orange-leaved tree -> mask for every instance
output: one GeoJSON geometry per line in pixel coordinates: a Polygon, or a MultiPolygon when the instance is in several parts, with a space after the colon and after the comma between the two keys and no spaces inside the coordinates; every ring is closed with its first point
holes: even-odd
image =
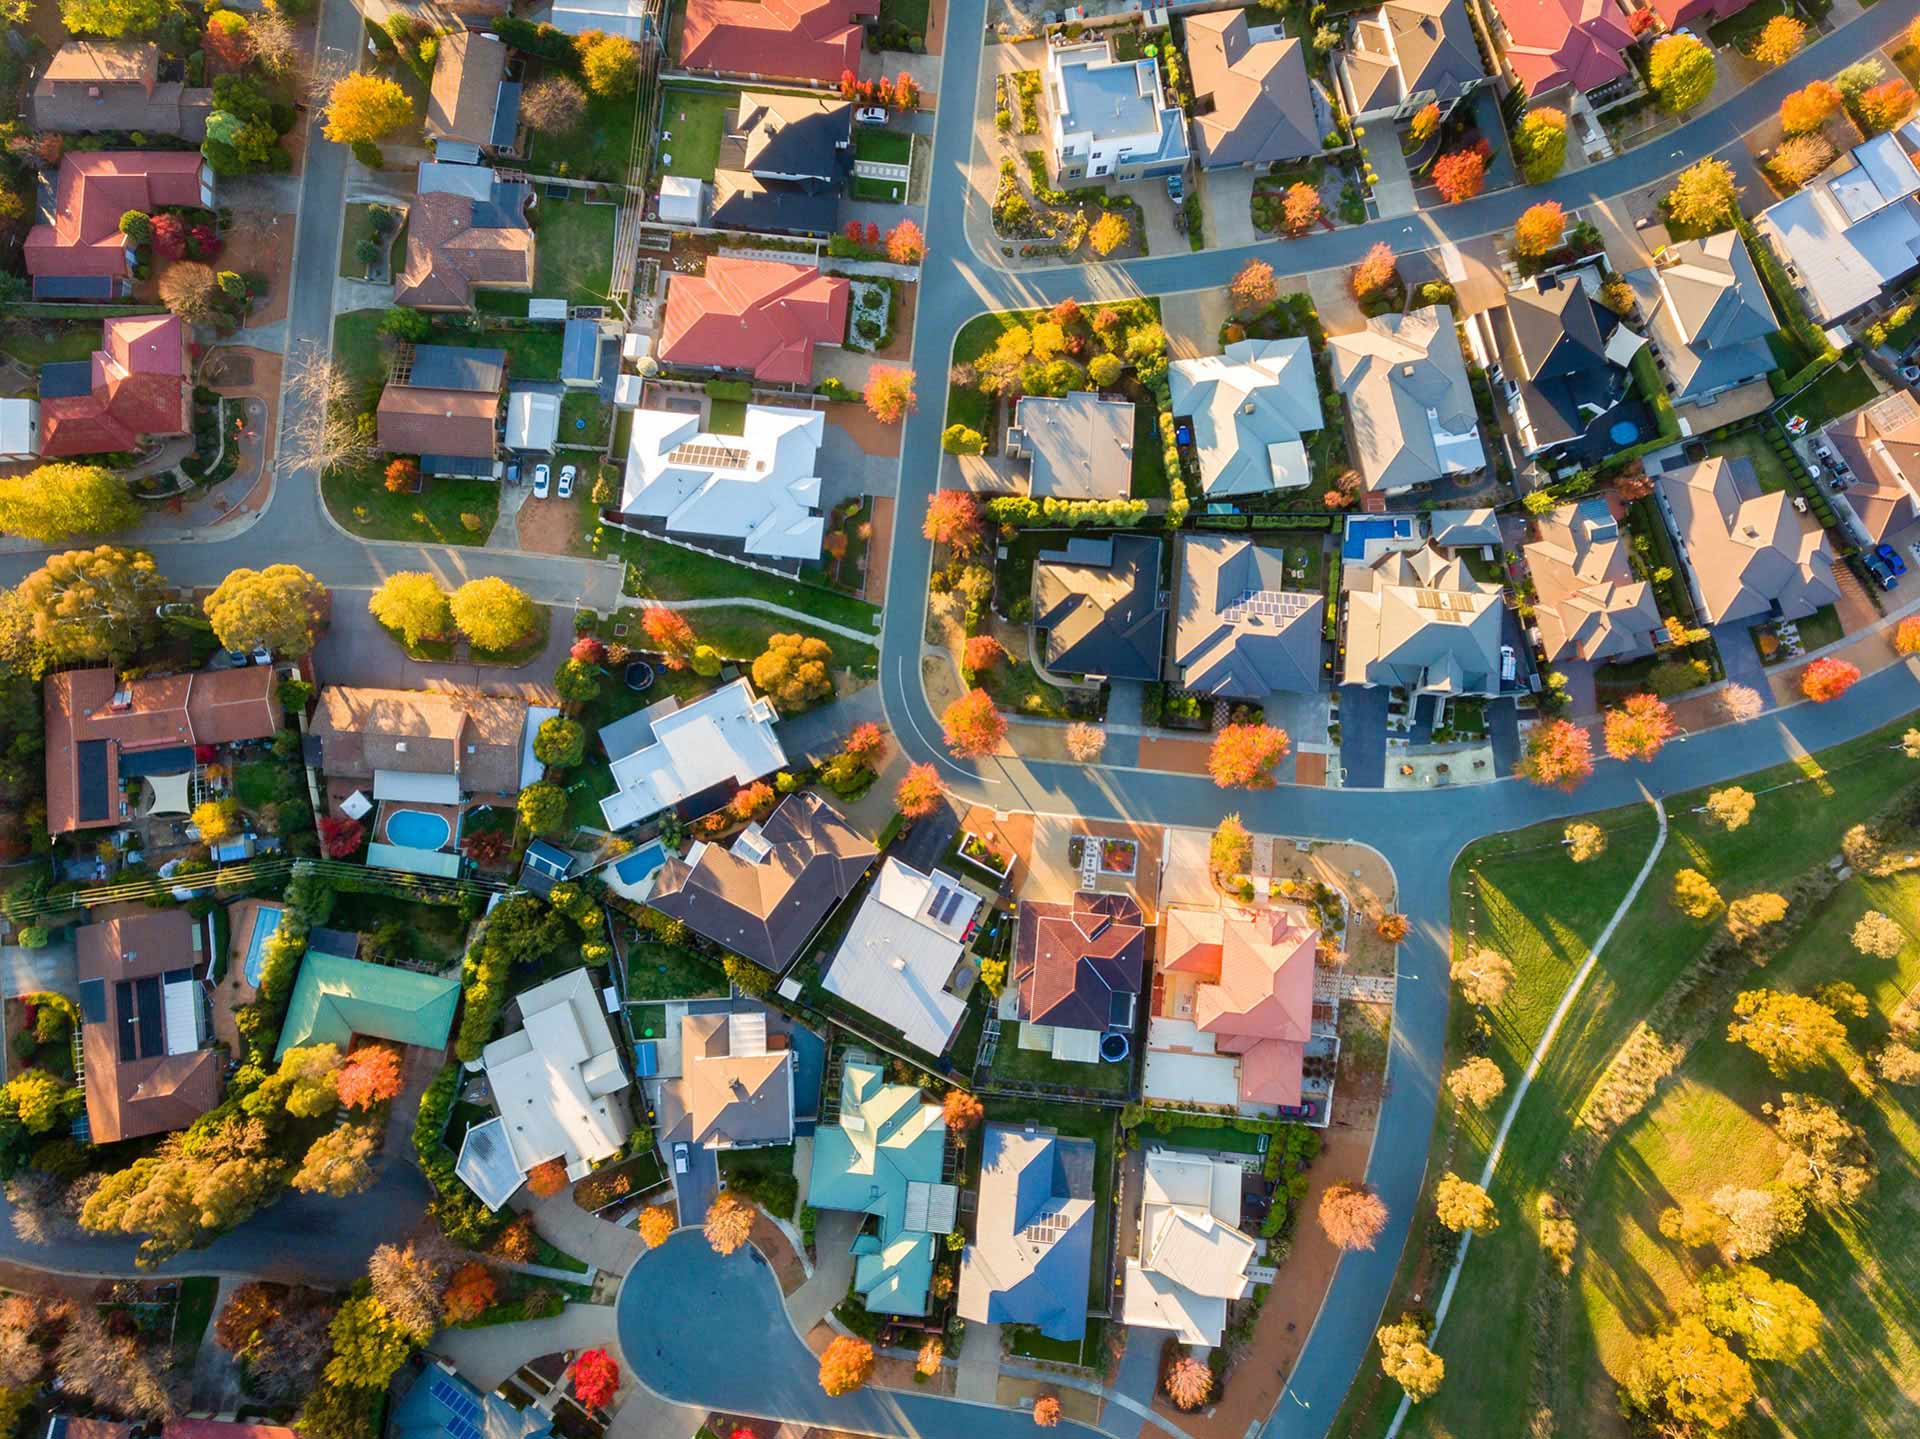
{"type": "Polygon", "coordinates": [[[692,626],[680,613],[660,605],[650,605],[643,609],[641,620],[643,632],[659,652],[666,667],[673,670],[686,669],[697,644],[692,626]]]}
{"type": "Polygon", "coordinates": [[[653,1205],[644,1210],[637,1221],[638,1232],[650,1248],[656,1248],[665,1243],[676,1227],[672,1211],[664,1205],[653,1205]]]}
{"type": "Polygon", "coordinates": [[[497,1282],[489,1269],[476,1260],[462,1266],[452,1275],[442,1302],[449,1322],[459,1323],[480,1317],[493,1303],[497,1295],[497,1282]]]}
{"type": "Polygon", "coordinates": [[[1319,1223],[1330,1241],[1340,1250],[1371,1250],[1387,1222],[1388,1212],[1384,1202],[1371,1187],[1362,1183],[1343,1182],[1332,1185],[1323,1193],[1318,1212],[1319,1223]]]}
{"type": "Polygon", "coordinates": [[[917,403],[914,391],[915,372],[909,369],[885,366],[874,366],[869,370],[865,395],[865,403],[870,413],[883,424],[897,424],[915,409],[917,403]]]}
{"type": "Polygon", "coordinates": [[[339,1100],[349,1108],[367,1109],[380,1102],[394,1098],[401,1089],[401,1069],[399,1054],[393,1047],[383,1044],[367,1044],[353,1051],[337,1073],[336,1084],[339,1100]]]}
{"type": "Polygon", "coordinates": [[[980,546],[982,534],[982,517],[979,504],[971,492],[962,490],[939,490],[931,497],[923,523],[923,534],[929,540],[947,545],[959,555],[969,555],[980,546]]]}
{"type": "Polygon", "coordinates": [[[1235,312],[1244,315],[1253,315],[1263,310],[1277,298],[1278,291],[1272,266],[1263,260],[1254,259],[1247,262],[1229,284],[1228,293],[1235,312]]]}
{"type": "Polygon", "coordinates": [[[1303,233],[1322,218],[1324,207],[1317,190],[1304,182],[1296,182],[1285,191],[1282,207],[1284,229],[1293,234],[1303,233]]]}
{"type": "Polygon", "coordinates": [[[559,1158],[539,1163],[527,1172],[526,1181],[535,1196],[543,1198],[559,1193],[567,1185],[566,1166],[559,1158]]]}
{"type": "Polygon", "coordinates": [[[1443,200],[1452,203],[1475,197],[1481,193],[1485,183],[1486,159],[1478,148],[1451,152],[1435,162],[1432,171],[1434,182],[1443,200]]]}
{"type": "Polygon", "coordinates": [[[1817,703],[1825,703],[1840,697],[1861,678],[1861,671],[1856,665],[1832,656],[1825,656],[1812,661],[1801,674],[1801,684],[1804,697],[1817,703]]]}
{"type": "Polygon", "coordinates": [[[1897,652],[1903,656],[1920,653],[1920,615],[1909,615],[1900,621],[1894,634],[1894,646],[1897,652]]]}
{"type": "Polygon", "coordinates": [[[746,1243],[754,1221],[754,1208],[730,1191],[723,1191],[714,1198],[706,1213],[703,1229],[709,1244],[718,1254],[729,1255],[746,1243]]]}
{"type": "Polygon", "coordinates": [[[1817,129],[1840,108],[1843,98],[1835,85],[1825,80],[1815,80],[1803,88],[1787,95],[1780,104],[1779,117],[1784,132],[1789,136],[1809,133],[1817,129]]]}
{"type": "Polygon", "coordinates": [[[1892,129],[1911,115],[1916,106],[1916,93],[1912,84],[1903,77],[1896,76],[1861,93],[1855,103],[1855,111],[1868,132],[1876,133],[1892,129]]]}
{"type": "Polygon", "coordinates": [[[1384,242],[1376,242],[1351,272],[1350,281],[1352,291],[1356,298],[1365,299],[1381,292],[1392,284],[1397,274],[1397,264],[1391,247],[1384,242]]]}
{"type": "Polygon", "coordinates": [[[1642,693],[1630,696],[1617,708],[1607,712],[1604,723],[1604,744],[1607,752],[1613,759],[1650,761],[1658,754],[1665,743],[1680,730],[1669,706],[1654,694],[1642,693]]]}
{"type": "Polygon", "coordinates": [[[984,1115],[984,1107],[978,1098],[966,1090],[955,1088],[947,1092],[942,1105],[943,1115],[948,1131],[956,1133],[963,1132],[981,1121],[984,1115]]]}
{"type": "Polygon", "coordinates": [[[975,674],[990,670],[1006,658],[1006,651],[999,641],[990,634],[977,634],[968,638],[963,649],[963,665],[966,670],[975,674]]]}
{"type": "Polygon", "coordinates": [[[1557,201],[1542,201],[1531,206],[1521,214],[1515,226],[1515,249],[1520,255],[1530,258],[1541,258],[1559,248],[1565,238],[1566,218],[1564,208],[1557,201]]]}
{"type": "Polygon", "coordinates": [[[932,763],[922,762],[911,766],[896,788],[895,797],[896,808],[909,820],[924,818],[935,811],[944,793],[936,768],[932,763]]]}
{"type": "Polygon", "coordinates": [[[1168,1368],[1164,1382],[1165,1392],[1179,1409],[1191,1411],[1203,1405],[1211,1394],[1213,1385],[1212,1371],[1206,1363],[1190,1355],[1182,1355],[1168,1368]]]}
{"type": "Polygon", "coordinates": [[[897,264],[917,264],[925,257],[926,247],[924,236],[919,226],[910,219],[903,219],[887,232],[885,242],[888,259],[897,264]]]}
{"type": "Polygon", "coordinates": [[[821,1357],[819,1368],[819,1382],[826,1395],[837,1397],[855,1391],[864,1385],[871,1376],[874,1365],[874,1352],[870,1343],[847,1335],[838,1335],[831,1340],[821,1357]]]}
{"type": "Polygon", "coordinates": [[[1060,1399],[1056,1395],[1046,1394],[1036,1399],[1033,1410],[1033,1420],[1038,1427],[1054,1427],[1058,1425],[1062,1416],[1062,1407],[1060,1399]]]}
{"type": "Polygon", "coordinates": [[[1591,739],[1585,730],[1565,719],[1553,719],[1537,725],[1530,731],[1518,772],[1532,783],[1572,791],[1588,778],[1592,773],[1591,739]]]}
{"type": "Polygon", "coordinates": [[[1006,733],[1007,721],[994,706],[991,696],[981,689],[976,688],[947,706],[941,715],[945,741],[955,757],[968,758],[982,757],[995,751],[1006,733]]]}
{"type": "Polygon", "coordinates": [[[1267,788],[1274,783],[1272,771],[1290,750],[1290,739],[1283,730],[1262,724],[1229,724],[1218,733],[1210,750],[1208,765],[1210,775],[1218,787],[1267,788]]]}

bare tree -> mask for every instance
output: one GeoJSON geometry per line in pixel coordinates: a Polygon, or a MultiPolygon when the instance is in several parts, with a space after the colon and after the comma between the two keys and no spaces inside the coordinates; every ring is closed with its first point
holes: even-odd
{"type": "Polygon", "coordinates": [[[271,9],[264,9],[249,16],[249,30],[256,60],[271,74],[296,78],[296,92],[301,88],[297,82],[302,55],[292,26],[285,16],[271,9]]]}
{"type": "Polygon", "coordinates": [[[442,1314],[442,1300],[451,1269],[451,1255],[444,1243],[416,1242],[401,1248],[391,1245],[378,1246],[369,1260],[369,1272],[375,1297],[385,1306],[394,1323],[416,1335],[422,1343],[433,1335],[442,1314]]]}
{"type": "Polygon", "coordinates": [[[248,1360],[248,1376],[254,1387],[268,1400],[287,1402],[304,1395],[313,1387],[332,1350],[329,1328],[335,1309],[331,1304],[318,1300],[289,1311],[271,1327],[271,1342],[261,1344],[248,1360]]]}
{"type": "Polygon", "coordinates": [[[371,446],[359,431],[353,412],[354,388],[344,371],[331,360],[319,344],[308,342],[292,355],[286,380],[281,449],[283,467],[323,472],[360,463],[371,453],[371,446]]]}
{"type": "Polygon", "coordinates": [[[64,1384],[105,1408],[157,1419],[171,1418],[179,1409],[179,1399],[164,1373],[154,1365],[151,1355],[131,1339],[112,1336],[94,1309],[78,1305],[70,1307],[64,1332],[54,1358],[64,1384]]]}
{"type": "Polygon", "coordinates": [[[49,1244],[68,1227],[61,1206],[62,1186],[53,1176],[37,1170],[23,1170],[5,1184],[5,1192],[9,1207],[9,1216],[16,1236],[24,1242],[37,1245],[49,1244]]]}

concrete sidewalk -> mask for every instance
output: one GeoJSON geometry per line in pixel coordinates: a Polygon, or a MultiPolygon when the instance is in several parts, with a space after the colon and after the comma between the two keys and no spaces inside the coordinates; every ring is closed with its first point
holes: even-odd
{"type": "Polygon", "coordinates": [[[635,1230],[603,1221],[579,1208],[573,1200],[570,1187],[530,1205],[517,1199],[514,1207],[531,1214],[536,1232],[556,1248],[608,1273],[624,1277],[646,1247],[635,1230]]]}
{"type": "Polygon", "coordinates": [[[479,1391],[490,1392],[528,1361],[549,1354],[617,1344],[614,1306],[569,1304],[553,1318],[470,1328],[447,1328],[436,1333],[429,1351],[450,1361],[479,1391]]]}

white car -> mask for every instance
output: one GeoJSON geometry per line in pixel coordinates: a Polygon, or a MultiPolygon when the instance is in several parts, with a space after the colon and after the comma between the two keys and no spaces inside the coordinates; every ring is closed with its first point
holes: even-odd
{"type": "Polygon", "coordinates": [[[675,1144],[673,1151],[675,1173],[681,1175],[687,1174],[689,1169],[689,1145],[683,1141],[675,1144]]]}
{"type": "Polygon", "coordinates": [[[891,114],[887,108],[879,106],[867,106],[856,110],[854,118],[857,123],[868,125],[886,125],[891,114]]]}
{"type": "Polygon", "coordinates": [[[577,476],[577,467],[568,463],[561,468],[558,479],[558,497],[564,500],[571,498],[574,482],[577,476]]]}
{"type": "Polygon", "coordinates": [[[550,482],[550,468],[545,462],[535,466],[533,481],[533,496],[537,499],[544,499],[548,497],[550,482]]]}

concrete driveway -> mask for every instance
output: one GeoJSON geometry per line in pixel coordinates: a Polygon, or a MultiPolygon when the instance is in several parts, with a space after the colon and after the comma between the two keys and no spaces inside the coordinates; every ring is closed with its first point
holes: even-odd
{"type": "Polygon", "coordinates": [[[518,696],[543,703],[555,703],[550,683],[573,640],[573,608],[554,607],[546,648],[528,664],[512,669],[466,664],[423,663],[411,660],[369,614],[366,603],[370,590],[336,590],[329,628],[314,651],[314,664],[321,683],[371,688],[436,689],[518,696]]]}
{"type": "Polygon", "coordinates": [[[1262,238],[1252,219],[1251,204],[1258,173],[1250,167],[1211,172],[1195,172],[1188,182],[1199,184],[1203,215],[1203,233],[1207,249],[1255,244],[1262,238]]]}
{"type": "Polygon", "coordinates": [[[0,945],[0,992],[7,996],[16,996],[46,991],[52,991],[77,999],[77,966],[70,930],[65,930],[45,947],[36,950],[14,945],[0,945]]]}
{"type": "Polygon", "coordinates": [[[715,1152],[698,1145],[689,1145],[689,1169],[685,1175],[674,1172],[673,1146],[668,1144],[665,1155],[673,1181],[679,1211],[683,1224],[699,1224],[719,1191],[719,1177],[715,1152]]]}
{"type": "Polygon", "coordinates": [[[1385,687],[1346,685],[1340,691],[1341,757],[1345,788],[1382,788],[1385,782],[1388,693],[1385,687]]]}

